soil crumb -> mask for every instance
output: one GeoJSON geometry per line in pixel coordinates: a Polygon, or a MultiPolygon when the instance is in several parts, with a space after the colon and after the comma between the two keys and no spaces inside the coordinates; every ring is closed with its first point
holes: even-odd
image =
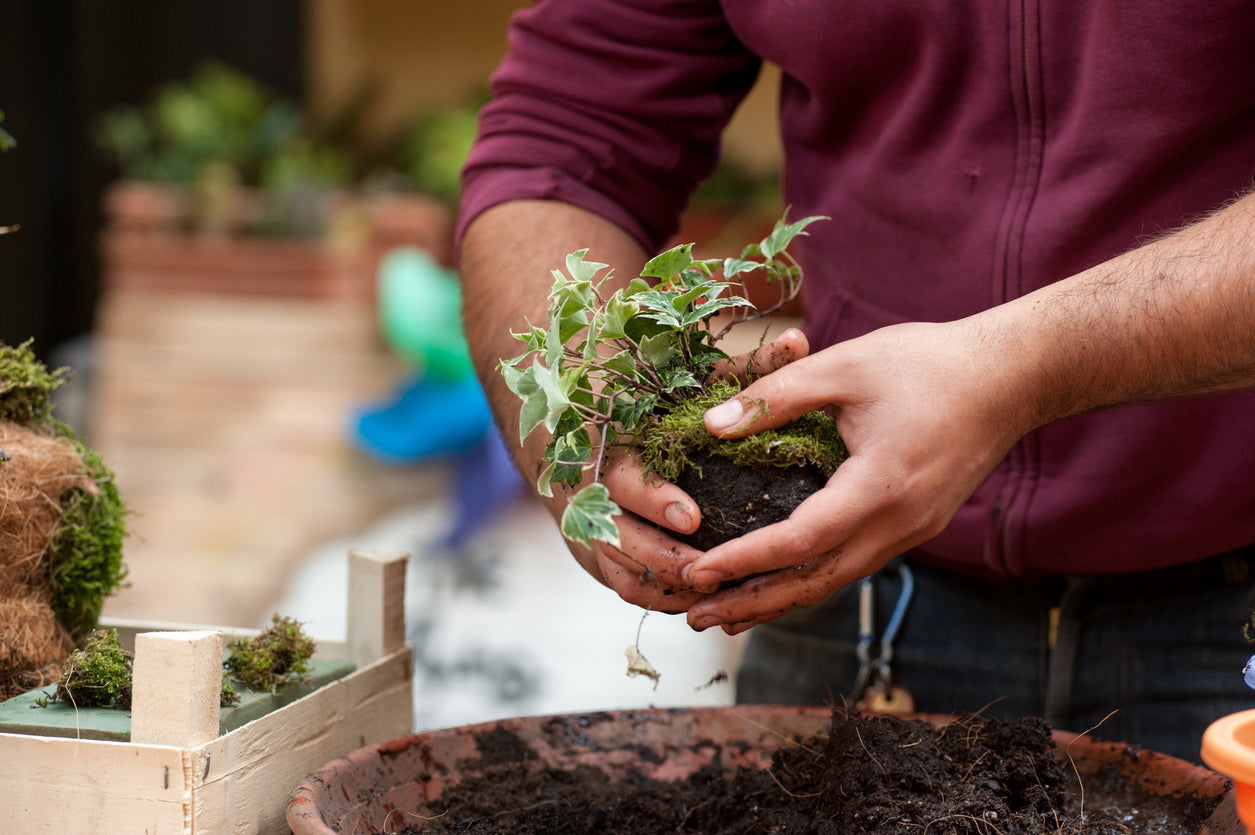
{"type": "Polygon", "coordinates": [[[499,732],[477,740],[484,760],[467,764],[467,777],[444,793],[423,814],[423,820],[388,832],[409,835],[441,833],[568,835],[591,833],[699,833],[703,835],[760,835],[778,833],[909,835],[1101,835],[1196,833],[1219,801],[1214,797],[1151,796],[1132,792],[1118,774],[1086,776],[1083,790],[1044,720],[1030,718],[1016,721],[963,717],[947,725],[889,716],[867,716],[836,709],[829,730],[776,751],[769,769],[723,767],[718,744],[694,739],[715,751],[714,761],[685,779],[666,781],[645,777],[646,768],[615,780],[595,768],[543,769],[519,738],[499,732]]]}

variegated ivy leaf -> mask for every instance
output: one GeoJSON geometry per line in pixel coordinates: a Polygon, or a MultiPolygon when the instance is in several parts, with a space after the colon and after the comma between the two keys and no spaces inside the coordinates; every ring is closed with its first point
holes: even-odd
{"type": "Polygon", "coordinates": [[[671,392],[685,388],[701,388],[701,383],[691,371],[685,368],[671,370],[666,376],[665,381],[666,391],[671,392]]]}
{"type": "Polygon", "coordinates": [[[675,294],[665,290],[652,290],[639,294],[638,298],[640,310],[638,315],[666,326],[671,329],[677,329],[681,327],[681,319],[679,314],[672,304],[675,294]]]}
{"type": "Polygon", "coordinates": [[[622,427],[625,432],[631,432],[638,426],[642,417],[652,412],[658,402],[658,396],[652,393],[640,397],[634,398],[627,395],[621,395],[615,398],[611,415],[614,423],[622,427]]]}
{"type": "Polygon", "coordinates": [[[695,302],[703,297],[711,298],[718,297],[726,289],[726,285],[716,281],[704,281],[696,284],[689,289],[672,296],[671,305],[674,310],[682,314],[695,302]]]}
{"type": "Polygon", "coordinates": [[[570,433],[556,437],[551,443],[546,455],[551,462],[542,475],[545,480],[545,488],[552,491],[552,482],[565,483],[576,487],[583,481],[584,471],[588,468],[592,453],[591,441],[586,431],[581,430],[577,433],[570,433]]]}
{"type": "Polygon", "coordinates": [[[721,360],[726,360],[730,359],[729,355],[725,352],[717,347],[712,345],[704,345],[700,343],[692,348],[692,360],[693,364],[699,367],[708,367],[721,360]]]}
{"type": "Polygon", "coordinates": [[[640,276],[669,280],[690,266],[694,260],[691,253],[693,247],[693,243],[686,243],[659,254],[646,263],[640,274],[640,276]]]}
{"type": "Polygon", "coordinates": [[[556,464],[551,460],[541,472],[537,480],[537,491],[540,496],[547,498],[552,498],[553,494],[552,487],[552,481],[556,468],[556,464]]]}
{"type": "Polygon", "coordinates": [[[646,361],[656,368],[660,368],[667,365],[680,355],[680,351],[672,334],[664,332],[642,339],[640,343],[641,352],[646,361]]]}
{"type": "Polygon", "coordinates": [[[536,363],[524,370],[510,369],[506,384],[523,402],[520,412],[519,423],[519,434],[520,442],[524,441],[546,418],[549,414],[548,398],[535,376],[536,363]]]}
{"type": "MultiPolygon", "coordinates": [[[[546,350],[557,350],[560,357],[560,347],[568,345],[577,334],[588,327],[590,317],[586,311],[578,311],[572,315],[558,319],[551,319],[551,326],[547,335],[546,350]],[[553,325],[556,320],[556,327],[553,325]]],[[[585,341],[593,341],[586,336],[585,341]]],[[[557,364],[552,360],[550,364],[557,364]]]]}
{"type": "Polygon", "coordinates": [[[639,312],[640,306],[637,302],[628,300],[623,293],[615,293],[608,299],[601,317],[601,338],[609,340],[620,339],[625,336],[625,329],[628,321],[639,312]]]}
{"type": "Polygon", "coordinates": [[[554,459],[561,463],[581,466],[589,462],[592,456],[593,448],[590,433],[586,428],[580,427],[555,438],[554,459]]]}
{"type": "MultiPolygon", "coordinates": [[[[559,453],[560,439],[555,439],[548,445],[544,458],[550,462],[540,476],[544,481],[545,488],[551,492],[541,494],[547,496],[552,495],[552,483],[565,483],[573,487],[577,486],[582,482],[586,465],[582,463],[571,463],[563,460],[559,453]]],[[[538,490],[541,483],[538,479],[538,490]]]]}
{"type": "Polygon", "coordinates": [[[652,289],[653,285],[643,279],[638,277],[631,280],[627,286],[618,291],[624,299],[629,299],[638,294],[652,289]]]}
{"type": "Polygon", "coordinates": [[[729,258],[724,260],[722,270],[724,278],[728,280],[732,280],[742,273],[752,272],[762,266],[760,262],[746,258],[729,258]]]}
{"type": "Polygon", "coordinates": [[[787,223],[783,219],[777,222],[773,230],[761,243],[761,251],[763,256],[768,259],[773,259],[787,248],[794,238],[801,234],[806,227],[815,221],[829,218],[817,216],[812,216],[792,223],[787,223]]]}
{"type": "Polygon", "coordinates": [[[628,350],[623,350],[606,359],[601,362],[602,367],[610,371],[621,375],[626,378],[634,379],[637,369],[637,360],[628,350]]]}
{"type": "Polygon", "coordinates": [[[546,339],[546,332],[537,326],[533,325],[529,321],[527,330],[523,332],[512,332],[512,336],[520,341],[524,342],[528,347],[528,353],[542,350],[546,339]]]}
{"type": "Polygon", "coordinates": [[[551,274],[554,280],[549,295],[549,313],[551,319],[562,318],[580,310],[586,310],[593,306],[594,298],[591,287],[588,283],[582,283],[574,281],[558,270],[553,270],[551,274]]]}
{"type": "Polygon", "coordinates": [[[571,400],[567,395],[560,375],[541,363],[531,363],[518,378],[518,396],[523,397],[523,407],[518,418],[518,437],[525,438],[540,424],[545,424],[545,428],[552,432],[565,409],[571,405],[571,400]]]}
{"type": "Polygon", "coordinates": [[[729,296],[719,298],[709,299],[696,307],[682,318],[682,324],[687,325],[694,325],[704,321],[723,309],[747,307],[754,307],[750,301],[740,296],[729,296]]]}
{"type": "Polygon", "coordinates": [[[599,272],[606,269],[608,265],[590,261],[585,261],[584,256],[588,253],[586,248],[569,254],[564,261],[568,272],[573,279],[578,282],[591,284],[592,279],[599,272]]]}
{"type": "Polygon", "coordinates": [[[563,534],[572,541],[591,547],[593,539],[606,542],[616,547],[620,547],[618,530],[613,517],[621,513],[620,507],[610,498],[608,489],[602,483],[594,483],[582,489],[573,496],[562,516],[561,527],[563,534]]]}

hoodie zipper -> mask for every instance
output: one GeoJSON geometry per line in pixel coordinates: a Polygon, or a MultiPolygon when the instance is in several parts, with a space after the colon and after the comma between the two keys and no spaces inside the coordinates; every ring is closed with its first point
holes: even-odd
{"type": "MultiPolygon", "coordinates": [[[[1013,62],[1018,56],[1018,67],[1009,67],[1016,136],[1014,176],[999,229],[991,291],[992,304],[1001,304],[1020,295],[1023,287],[1022,264],[1025,231],[1039,185],[1044,151],[1044,130],[1037,0],[1019,0],[1008,5],[1013,16],[1018,10],[1018,18],[1007,33],[1014,39],[1018,34],[1018,43],[1011,42],[1009,52],[1013,62]]],[[[1013,575],[1019,574],[1023,567],[1022,550],[1014,545],[1015,533],[1037,477],[1038,444],[1035,432],[1018,442],[1008,455],[1008,468],[997,495],[997,512],[993,518],[986,561],[993,569],[1013,575]]]]}

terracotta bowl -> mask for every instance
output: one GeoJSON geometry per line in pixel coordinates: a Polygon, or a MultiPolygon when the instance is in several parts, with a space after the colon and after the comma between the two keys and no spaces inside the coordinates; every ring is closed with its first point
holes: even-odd
{"type": "MultiPolygon", "coordinates": [[[[295,835],[394,832],[419,822],[419,815],[438,813],[440,792],[473,773],[464,766],[481,758],[475,738],[496,730],[509,730],[532,746],[545,766],[593,765],[613,776],[633,770],[660,779],[683,778],[714,759],[714,746],[694,744],[704,740],[720,743],[722,761],[730,771],[741,765],[763,768],[770,765],[772,753],[782,745],[827,729],[831,711],[822,707],[739,706],[718,708],[641,710],[521,718],[421,733],[357,750],[326,765],[299,784],[287,805],[287,821],[295,835]]],[[[1155,797],[1187,792],[1222,800],[1201,832],[1213,835],[1245,835],[1225,779],[1212,771],[1178,759],[1121,744],[1100,742],[1058,731],[1054,737],[1082,777],[1115,767],[1132,792],[1155,797]]],[[[920,717],[941,723],[946,717],[920,717]]]]}

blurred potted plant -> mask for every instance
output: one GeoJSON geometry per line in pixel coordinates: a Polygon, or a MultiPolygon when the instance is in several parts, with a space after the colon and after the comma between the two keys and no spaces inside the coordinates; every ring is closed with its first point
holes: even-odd
{"type": "Polygon", "coordinates": [[[164,219],[185,230],[203,234],[249,233],[306,236],[321,234],[327,222],[325,208],[308,204],[351,183],[356,174],[351,156],[321,139],[308,125],[297,103],[277,96],[247,76],[223,65],[209,63],[200,68],[190,80],[166,83],[146,105],[111,110],[101,119],[99,144],[115,158],[127,185],[161,207],[164,219]],[[148,185],[135,190],[134,182],[148,185]],[[166,193],[153,199],[153,192],[166,193]]]}
{"type": "Polygon", "coordinates": [[[353,115],[360,103],[352,102],[345,115],[320,126],[309,120],[298,103],[280,96],[243,74],[219,63],[201,66],[189,79],[164,83],[147,103],[106,112],[99,125],[98,143],[117,161],[121,177],[105,193],[106,230],[102,240],[107,286],[306,296],[371,296],[375,266],[382,252],[402,242],[420,246],[445,261],[452,227],[451,211],[441,199],[420,195],[400,176],[403,194],[365,186],[374,176],[372,154],[354,146],[353,115]]]}

